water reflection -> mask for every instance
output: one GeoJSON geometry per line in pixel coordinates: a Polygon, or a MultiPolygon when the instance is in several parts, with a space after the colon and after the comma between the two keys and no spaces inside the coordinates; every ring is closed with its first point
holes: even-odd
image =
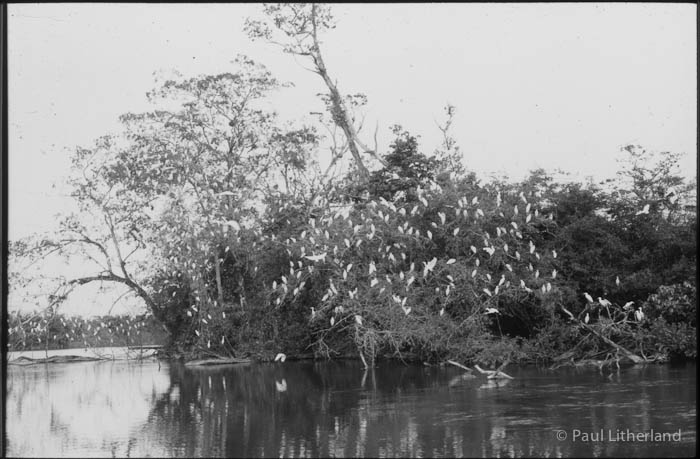
{"type": "Polygon", "coordinates": [[[148,423],[153,404],[170,388],[170,376],[164,372],[157,372],[158,366],[87,362],[67,364],[39,365],[17,368],[9,367],[7,383],[7,452],[9,456],[35,456],[52,457],[56,455],[120,456],[139,455],[132,450],[141,428],[148,423]]]}
{"type": "Polygon", "coordinates": [[[472,456],[505,457],[532,456],[562,457],[577,456],[693,456],[696,448],[695,367],[651,366],[625,369],[612,377],[594,370],[558,370],[554,372],[532,368],[508,368],[515,380],[498,381],[463,377],[461,369],[384,364],[367,372],[354,362],[324,363],[292,363],[192,369],[179,364],[165,365],[159,370],[156,363],[131,364],[112,362],[10,369],[8,381],[8,455],[120,456],[309,457],[327,456],[416,457],[472,456]],[[642,433],[651,429],[668,432],[682,430],[681,442],[595,442],[573,441],[574,431],[587,432],[626,430],[642,433]],[[557,440],[556,429],[569,433],[566,440],[557,440]]]}

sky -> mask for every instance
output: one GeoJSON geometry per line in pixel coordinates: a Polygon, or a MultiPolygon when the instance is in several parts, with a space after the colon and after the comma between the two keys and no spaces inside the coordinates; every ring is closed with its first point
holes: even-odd
{"type": "MultiPolygon", "coordinates": [[[[485,177],[495,173],[519,179],[535,168],[557,169],[598,180],[615,176],[620,147],[632,143],[651,149],[686,153],[681,164],[689,177],[695,175],[697,158],[697,89],[696,6],[692,4],[564,4],[469,4],[377,4],[333,5],[338,26],[324,37],[322,50],[330,73],[343,93],[365,93],[368,97],[364,137],[369,144],[377,126],[380,151],[386,151],[391,140],[390,125],[399,124],[421,139],[422,151],[430,153],[439,145],[443,108],[448,102],[458,109],[452,128],[468,168],[485,177]]],[[[154,87],[155,75],[171,75],[174,70],[188,76],[229,71],[236,54],[245,54],[268,67],[277,78],[295,84],[271,98],[282,119],[311,122],[323,107],[315,94],[326,91],[320,78],[304,68],[305,63],[264,42],[251,42],[241,27],[246,17],[261,15],[261,4],[62,4],[14,4],[8,6],[8,107],[9,111],[8,208],[10,240],[54,227],[57,213],[72,209],[67,189],[60,184],[68,171],[70,152],[77,146],[87,146],[99,136],[119,130],[118,115],[149,110],[145,94],[154,87]]],[[[328,156],[321,150],[321,163],[328,156]]]]}

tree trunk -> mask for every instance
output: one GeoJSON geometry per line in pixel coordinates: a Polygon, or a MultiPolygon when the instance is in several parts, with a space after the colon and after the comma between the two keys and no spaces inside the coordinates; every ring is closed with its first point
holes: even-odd
{"type": "Polygon", "coordinates": [[[216,256],[215,263],[215,270],[217,289],[217,298],[219,306],[223,308],[224,301],[222,284],[221,275],[221,269],[220,264],[216,256]]]}

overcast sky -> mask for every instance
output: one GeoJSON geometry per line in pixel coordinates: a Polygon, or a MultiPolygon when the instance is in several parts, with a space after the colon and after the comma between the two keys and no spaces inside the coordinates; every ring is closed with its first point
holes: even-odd
{"type": "MultiPolygon", "coordinates": [[[[619,148],[631,142],[652,149],[686,153],[683,165],[693,176],[696,168],[697,83],[696,6],[691,4],[383,4],[335,5],[338,27],[325,36],[323,50],[329,70],[343,93],[363,92],[369,97],[366,126],[379,126],[379,147],[385,152],[391,139],[389,126],[398,123],[420,137],[425,152],[432,152],[440,140],[436,123],[447,101],[458,108],[453,132],[465,154],[465,166],[484,175],[497,171],[518,179],[535,167],[563,170],[600,179],[614,175],[619,148]]],[[[241,52],[268,66],[277,77],[296,84],[273,99],[283,118],[312,121],[309,112],[323,109],[315,95],[325,90],[321,80],[274,46],[250,41],[241,29],[245,17],[260,14],[261,5],[223,4],[17,4],[8,6],[9,172],[9,238],[21,237],[34,230],[50,228],[56,214],[69,204],[52,185],[67,173],[69,150],[117,129],[119,114],[147,110],[145,93],[154,86],[154,73],[176,70],[186,76],[227,71],[234,56],[241,52]]]]}

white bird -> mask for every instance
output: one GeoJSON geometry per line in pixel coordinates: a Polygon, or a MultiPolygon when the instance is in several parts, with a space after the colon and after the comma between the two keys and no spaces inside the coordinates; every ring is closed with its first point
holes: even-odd
{"type": "Polygon", "coordinates": [[[355,315],[355,320],[357,324],[361,326],[362,324],[362,317],[359,315],[355,315]]]}
{"type": "Polygon", "coordinates": [[[286,355],[283,353],[278,353],[275,358],[274,360],[275,362],[279,361],[284,362],[286,359],[286,355]]]}
{"type": "Polygon", "coordinates": [[[489,307],[485,309],[485,314],[500,314],[499,310],[495,308],[489,307]]]}
{"type": "Polygon", "coordinates": [[[649,212],[650,205],[648,204],[646,204],[641,211],[636,212],[635,216],[636,215],[648,214],[649,212]]]}
{"type": "Polygon", "coordinates": [[[620,279],[619,276],[616,276],[616,281],[615,281],[617,286],[619,287],[621,282],[620,283],[620,279]]]}
{"type": "Polygon", "coordinates": [[[589,319],[590,319],[589,313],[586,313],[584,320],[584,321],[587,325],[589,323],[589,319]]]}
{"type": "Polygon", "coordinates": [[[642,322],[644,320],[645,316],[642,310],[642,309],[641,305],[635,312],[635,317],[638,322],[642,322]]]}
{"type": "Polygon", "coordinates": [[[584,292],[584,296],[589,303],[593,303],[594,301],[592,297],[586,292],[584,292]]]}
{"type": "Polygon", "coordinates": [[[427,276],[428,272],[432,271],[436,265],[437,261],[437,257],[434,257],[430,262],[426,263],[424,263],[424,267],[423,276],[427,276]]]}
{"type": "Polygon", "coordinates": [[[287,389],[287,384],[285,379],[284,378],[281,382],[275,381],[276,389],[279,392],[285,392],[287,389]]]}
{"type": "Polygon", "coordinates": [[[326,256],[327,253],[325,252],[323,253],[318,255],[310,256],[304,256],[304,258],[315,262],[324,260],[326,256]]]}
{"type": "Polygon", "coordinates": [[[598,297],[598,301],[601,306],[608,307],[612,305],[610,301],[609,300],[598,297]]]}
{"type": "Polygon", "coordinates": [[[623,307],[624,310],[629,310],[634,303],[634,301],[628,301],[623,307]]]}

